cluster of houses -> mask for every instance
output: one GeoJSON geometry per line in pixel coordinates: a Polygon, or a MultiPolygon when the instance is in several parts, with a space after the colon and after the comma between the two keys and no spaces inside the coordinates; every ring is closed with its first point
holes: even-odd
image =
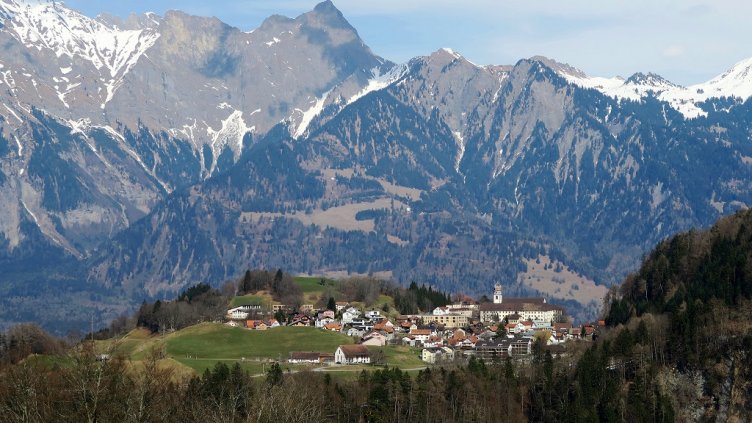
{"type": "Polygon", "coordinates": [[[484,360],[492,360],[505,357],[523,357],[530,354],[535,337],[543,338],[548,346],[558,350],[569,340],[595,336],[598,324],[572,328],[572,323],[565,320],[566,315],[563,307],[548,304],[544,298],[523,298],[503,299],[501,286],[496,284],[492,302],[482,303],[462,302],[436,307],[431,313],[388,317],[383,315],[380,310],[361,310],[345,302],[336,302],[336,310],[314,310],[312,306],[304,307],[297,312],[288,314],[286,322],[281,323],[274,319],[251,319],[262,314],[261,307],[253,305],[242,306],[227,310],[228,325],[242,326],[250,330],[268,330],[282,325],[293,326],[308,326],[343,333],[360,341],[354,345],[340,345],[334,353],[304,352],[291,352],[288,361],[297,364],[371,364],[372,357],[368,347],[381,347],[387,345],[405,345],[421,348],[421,359],[428,363],[454,360],[459,357],[475,356],[484,360]]]}

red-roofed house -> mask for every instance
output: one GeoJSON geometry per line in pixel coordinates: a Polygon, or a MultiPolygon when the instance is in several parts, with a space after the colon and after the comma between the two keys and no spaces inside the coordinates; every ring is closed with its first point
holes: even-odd
{"type": "Polygon", "coordinates": [[[329,323],[323,326],[324,329],[330,331],[341,332],[342,330],[342,325],[338,323],[329,323]]]}
{"type": "Polygon", "coordinates": [[[427,341],[432,334],[432,330],[430,329],[412,329],[409,334],[412,339],[413,337],[416,341],[420,341],[423,342],[427,341]]]}
{"type": "Polygon", "coordinates": [[[268,327],[263,321],[259,320],[247,320],[246,323],[246,327],[250,330],[266,330],[269,328],[268,327]]]}

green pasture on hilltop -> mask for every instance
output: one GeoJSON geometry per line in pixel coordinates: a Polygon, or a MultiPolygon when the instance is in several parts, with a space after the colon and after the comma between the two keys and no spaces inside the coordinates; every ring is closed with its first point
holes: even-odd
{"type": "Polygon", "coordinates": [[[304,276],[296,276],[294,279],[295,283],[300,286],[304,294],[315,293],[321,293],[325,291],[329,288],[336,290],[340,288],[340,282],[322,277],[312,276],[314,277],[304,276]],[[323,280],[323,284],[320,282],[323,280]]]}
{"type": "Polygon", "coordinates": [[[232,308],[237,307],[243,305],[264,305],[265,301],[271,300],[266,298],[263,295],[251,294],[241,296],[237,296],[232,299],[230,306],[232,308]]]}
{"type": "Polygon", "coordinates": [[[235,360],[257,358],[263,358],[277,360],[286,360],[291,351],[308,351],[333,353],[339,345],[353,343],[352,339],[344,334],[308,327],[282,327],[261,331],[252,331],[242,328],[234,328],[219,324],[205,323],[182,330],[167,337],[165,341],[167,353],[179,360],[186,358],[201,359],[223,359],[235,360]]]}

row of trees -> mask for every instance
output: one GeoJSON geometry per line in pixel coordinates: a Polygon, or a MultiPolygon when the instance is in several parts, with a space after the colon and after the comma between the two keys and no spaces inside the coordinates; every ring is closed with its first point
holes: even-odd
{"type": "Polygon", "coordinates": [[[266,291],[270,293],[274,299],[284,304],[293,306],[293,308],[297,308],[302,304],[303,300],[302,290],[294,281],[293,277],[289,274],[285,273],[280,269],[275,272],[271,272],[264,270],[248,270],[237,284],[237,291],[238,295],[243,295],[253,293],[260,291],[266,291]]]}
{"type": "Polygon", "coordinates": [[[395,302],[395,307],[403,314],[414,314],[419,311],[429,312],[434,308],[438,306],[443,306],[451,303],[450,297],[445,293],[423,285],[419,286],[413,281],[406,290],[398,288],[391,292],[395,302]]]}
{"type": "Polygon", "coordinates": [[[32,324],[23,324],[12,327],[6,331],[0,331],[0,366],[17,363],[32,354],[56,354],[64,352],[68,347],[67,343],[62,340],[53,337],[37,326],[32,324]]]}
{"type": "MultiPolygon", "coordinates": [[[[369,306],[376,306],[387,307],[383,310],[388,312],[388,304],[378,303],[381,295],[391,297],[394,301],[396,309],[403,314],[414,314],[420,311],[429,312],[438,306],[443,306],[452,302],[449,295],[430,286],[422,285],[413,282],[406,288],[400,286],[393,282],[370,277],[354,277],[343,280],[336,288],[329,287],[323,292],[317,306],[334,310],[336,300],[343,299],[350,301],[361,302],[369,306]]],[[[328,283],[322,279],[321,285],[325,287],[328,283]]],[[[457,296],[461,300],[471,299],[463,296],[457,296]]]]}
{"type": "Polygon", "coordinates": [[[334,380],[329,374],[306,372],[286,375],[279,366],[272,365],[263,378],[254,378],[236,364],[230,367],[222,363],[182,383],[170,370],[161,365],[159,351],[150,353],[140,371],[131,371],[127,362],[116,356],[106,361],[99,360],[88,342],[65,357],[65,366],[51,366],[28,363],[1,370],[0,385],[0,419],[29,422],[233,422],[470,422],[520,421],[524,419],[523,408],[524,386],[503,364],[480,368],[476,365],[423,370],[414,377],[398,369],[386,369],[361,373],[358,378],[334,380]]]}
{"type": "Polygon", "coordinates": [[[177,330],[202,322],[220,320],[225,313],[230,298],[218,290],[213,288],[206,284],[202,283],[191,287],[181,293],[176,301],[164,301],[158,300],[152,303],[144,302],[135,315],[135,325],[149,329],[153,333],[177,330]]]}

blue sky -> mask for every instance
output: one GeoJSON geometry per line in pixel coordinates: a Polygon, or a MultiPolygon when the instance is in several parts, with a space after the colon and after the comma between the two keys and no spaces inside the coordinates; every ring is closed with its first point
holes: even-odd
{"type": "MultiPolygon", "coordinates": [[[[537,0],[525,1],[503,0],[333,0],[336,5],[374,52],[393,61],[402,62],[419,55],[425,55],[442,47],[450,47],[477,64],[513,64],[519,59],[541,54],[572,65],[594,76],[628,76],[637,71],[654,71],[677,83],[688,85],[705,81],[721,73],[738,61],[752,56],[752,26],[749,21],[752,11],[752,2],[739,0],[537,0]]],[[[245,31],[255,28],[268,16],[275,13],[293,17],[312,9],[319,2],[315,0],[131,0],[127,1],[67,0],[66,4],[91,16],[106,12],[121,16],[149,11],[164,14],[165,10],[178,9],[195,15],[214,16],[245,31]]]]}

